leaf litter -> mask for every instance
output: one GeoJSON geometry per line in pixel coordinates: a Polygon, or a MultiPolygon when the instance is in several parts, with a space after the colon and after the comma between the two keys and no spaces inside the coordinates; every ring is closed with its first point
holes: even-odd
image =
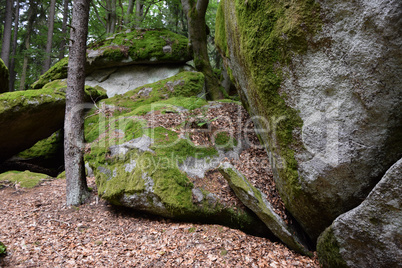
{"type": "MultiPolygon", "coordinates": [[[[0,239],[7,247],[8,254],[0,260],[0,267],[320,267],[317,257],[311,258],[296,253],[280,243],[265,238],[253,236],[238,230],[218,225],[178,222],[111,205],[98,198],[96,191],[95,178],[88,178],[88,185],[93,188],[89,202],[79,207],[65,207],[65,179],[45,181],[33,189],[25,189],[10,187],[0,188],[0,199],[3,203],[0,207],[0,239]]],[[[247,148],[242,151],[238,159],[226,159],[247,177],[254,186],[263,192],[276,211],[285,221],[289,221],[284,205],[277,192],[271,169],[265,152],[254,131],[248,131],[254,127],[246,111],[241,106],[234,103],[227,103],[205,110],[199,109],[181,114],[156,112],[143,116],[152,127],[161,126],[174,130],[183,136],[188,129],[182,129],[183,123],[190,118],[205,117],[213,129],[224,130],[248,143],[247,148]]],[[[203,178],[192,179],[195,186],[202,185],[218,197],[221,201],[230,205],[242,206],[241,202],[233,193],[228,184],[217,170],[209,170],[203,178]]],[[[210,135],[196,131],[191,133],[191,140],[200,144],[212,143],[210,135]]]]}

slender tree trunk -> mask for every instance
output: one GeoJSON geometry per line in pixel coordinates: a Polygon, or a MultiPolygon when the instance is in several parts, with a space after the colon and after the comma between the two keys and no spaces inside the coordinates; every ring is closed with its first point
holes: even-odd
{"type": "Polygon", "coordinates": [[[20,81],[19,90],[24,90],[25,88],[25,83],[28,66],[29,60],[29,54],[26,52],[29,50],[30,46],[30,37],[32,32],[33,24],[35,18],[34,14],[36,13],[36,6],[34,2],[35,1],[30,0],[29,3],[28,17],[28,21],[26,33],[25,44],[24,58],[22,71],[20,81]]]}
{"type": "Polygon", "coordinates": [[[181,0],[184,12],[186,13],[188,24],[189,40],[193,50],[194,56],[194,62],[196,69],[205,75],[207,92],[213,100],[223,98],[223,93],[221,92],[218,78],[214,74],[209,60],[207,46],[207,32],[205,16],[209,1],[210,0],[181,0]]]}
{"type": "Polygon", "coordinates": [[[142,0],[137,0],[136,3],[136,11],[135,22],[136,22],[135,24],[137,28],[139,28],[142,20],[143,15],[143,11],[144,7],[142,3],[142,0]]]}
{"type": "Polygon", "coordinates": [[[11,58],[9,71],[10,73],[9,87],[9,91],[14,91],[15,76],[16,74],[14,70],[15,66],[15,59],[17,48],[18,31],[19,25],[19,0],[16,0],[15,14],[14,25],[14,30],[12,48],[12,56],[11,58]]]}
{"type": "Polygon", "coordinates": [[[62,59],[65,57],[67,33],[67,26],[69,10],[68,6],[69,4],[69,0],[64,0],[63,20],[62,25],[62,39],[60,43],[60,49],[58,57],[60,61],[62,59]]]}
{"type": "Polygon", "coordinates": [[[111,0],[111,22],[110,33],[115,33],[116,29],[117,18],[116,7],[116,0],[111,0]]]}
{"type": "Polygon", "coordinates": [[[9,63],[10,47],[11,41],[12,21],[12,14],[13,0],[6,0],[6,8],[5,19],[4,30],[2,46],[1,58],[2,58],[7,68],[9,68],[9,63]]]}
{"type": "Polygon", "coordinates": [[[130,21],[130,15],[134,13],[133,12],[135,0],[129,0],[129,2],[126,14],[125,21],[124,20],[125,25],[129,25],[128,24],[130,21]]]}
{"type": "Polygon", "coordinates": [[[64,129],[65,133],[64,148],[66,179],[66,202],[68,206],[73,205],[78,205],[84,202],[89,195],[85,174],[84,159],[83,160],[84,124],[83,111],[84,97],[85,75],[86,43],[88,28],[89,10],[90,0],[75,0],[73,7],[72,29],[70,35],[72,40],[70,46],[68,69],[66,100],[66,113],[64,129]]]}
{"type": "Polygon", "coordinates": [[[48,20],[48,30],[46,48],[45,55],[45,59],[43,68],[42,73],[44,73],[50,68],[51,64],[51,59],[52,45],[54,30],[54,22],[55,8],[56,0],[51,0],[50,3],[49,15],[48,20]]]}

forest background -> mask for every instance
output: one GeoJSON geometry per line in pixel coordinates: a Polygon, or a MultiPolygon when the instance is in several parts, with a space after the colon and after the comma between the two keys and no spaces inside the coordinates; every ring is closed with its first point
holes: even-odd
{"type": "MultiPolygon", "coordinates": [[[[38,0],[0,0],[0,19],[1,57],[10,71],[10,78],[9,91],[25,90],[56,62],[68,55],[68,48],[70,32],[70,25],[72,14],[72,0],[52,0],[48,1],[38,0]]],[[[94,41],[106,38],[117,32],[135,28],[143,28],[148,29],[165,28],[179,34],[188,36],[187,18],[183,11],[180,0],[91,0],[88,33],[88,44],[94,41]]],[[[210,0],[206,16],[206,21],[208,28],[208,51],[212,67],[220,69],[221,64],[219,54],[214,45],[215,27],[215,18],[219,0],[210,0]]]]}

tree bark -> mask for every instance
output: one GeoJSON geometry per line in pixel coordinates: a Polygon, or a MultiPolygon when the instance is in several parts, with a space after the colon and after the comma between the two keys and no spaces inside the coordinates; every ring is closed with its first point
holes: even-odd
{"type": "Polygon", "coordinates": [[[42,74],[44,73],[50,68],[51,64],[51,58],[52,46],[54,30],[54,22],[55,10],[56,0],[51,0],[50,3],[49,13],[48,22],[48,30],[46,48],[44,65],[42,70],[42,74]]]}
{"type": "Polygon", "coordinates": [[[196,69],[204,74],[206,81],[206,88],[210,98],[214,100],[223,98],[223,94],[220,88],[220,84],[218,79],[215,75],[213,71],[209,60],[207,46],[207,32],[205,16],[209,1],[210,0],[181,0],[184,12],[186,13],[188,24],[189,39],[194,55],[194,62],[196,69]]]}
{"type": "Polygon", "coordinates": [[[66,179],[66,202],[68,206],[81,204],[86,200],[89,195],[85,174],[85,169],[83,155],[84,131],[84,120],[83,116],[84,100],[85,72],[86,50],[86,43],[88,30],[89,8],[90,0],[75,0],[73,6],[73,12],[71,36],[71,40],[69,56],[67,85],[66,100],[66,112],[64,129],[65,133],[64,148],[66,179]]]}
{"type": "Polygon", "coordinates": [[[135,25],[138,29],[139,28],[142,21],[143,13],[143,7],[144,7],[142,3],[142,0],[137,0],[136,3],[136,10],[135,23],[136,21],[135,25]]]}
{"type": "Polygon", "coordinates": [[[66,46],[67,32],[67,26],[69,10],[68,6],[69,4],[69,0],[64,0],[63,20],[62,25],[62,37],[63,37],[60,43],[60,49],[58,57],[60,61],[62,59],[65,57],[66,46]]]}
{"type": "Polygon", "coordinates": [[[30,46],[30,37],[32,32],[33,24],[35,18],[36,12],[36,5],[33,0],[30,0],[29,2],[28,17],[28,21],[26,33],[25,44],[24,58],[22,71],[20,81],[19,90],[24,90],[25,88],[25,83],[28,65],[30,56],[27,51],[29,50],[30,46]]]}
{"type": "Polygon", "coordinates": [[[10,73],[9,87],[9,91],[14,91],[15,76],[16,74],[14,70],[15,66],[15,59],[17,48],[18,29],[19,27],[19,9],[20,5],[19,4],[19,0],[16,1],[15,13],[14,26],[14,30],[12,48],[12,56],[11,58],[9,71],[10,73]]]}
{"type": "Polygon", "coordinates": [[[126,17],[124,23],[125,21],[125,25],[128,25],[130,21],[130,15],[134,13],[133,12],[135,0],[129,0],[128,9],[127,7],[126,17]]]}
{"type": "Polygon", "coordinates": [[[1,57],[3,60],[7,68],[9,68],[9,61],[10,49],[11,41],[12,21],[12,14],[13,0],[6,0],[6,7],[5,20],[3,37],[2,48],[1,57]]]}

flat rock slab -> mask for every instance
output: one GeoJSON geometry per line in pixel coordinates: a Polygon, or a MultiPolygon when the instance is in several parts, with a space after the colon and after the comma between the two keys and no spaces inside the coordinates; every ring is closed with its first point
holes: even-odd
{"type": "Polygon", "coordinates": [[[259,217],[273,233],[277,237],[284,243],[292,249],[304,255],[311,255],[311,253],[303,244],[296,234],[275,212],[271,205],[267,200],[264,194],[256,188],[238,171],[229,163],[226,162],[219,167],[221,173],[227,181],[239,199],[259,217]]]}

